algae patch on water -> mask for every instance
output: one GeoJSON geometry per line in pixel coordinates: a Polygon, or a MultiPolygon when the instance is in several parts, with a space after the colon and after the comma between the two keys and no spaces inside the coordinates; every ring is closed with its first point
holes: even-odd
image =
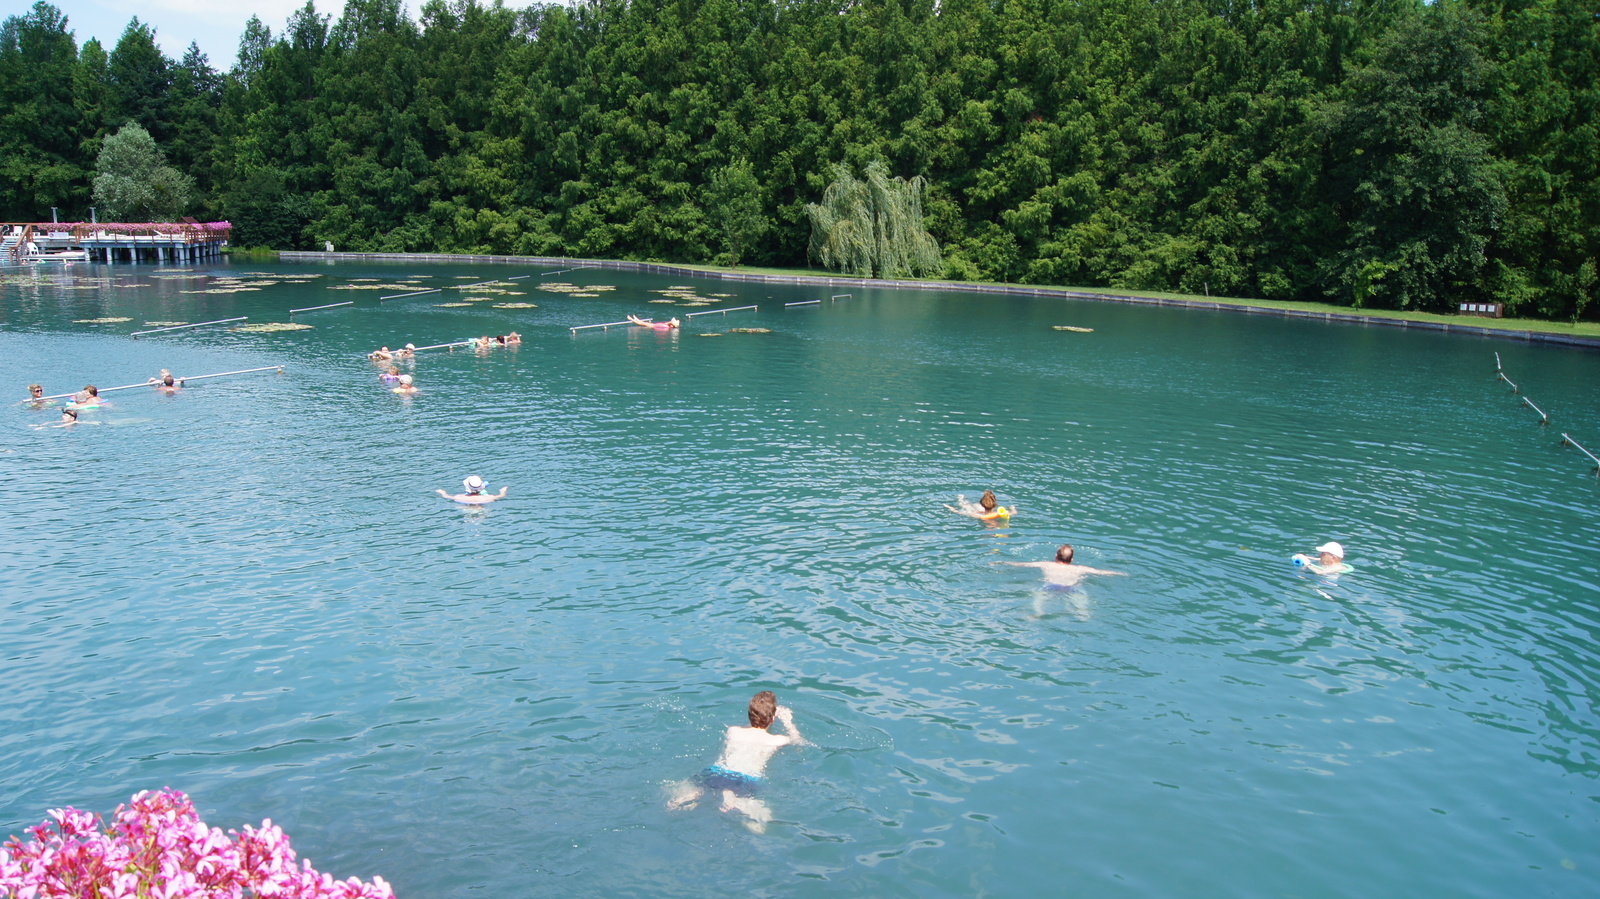
{"type": "Polygon", "coordinates": [[[298,323],[255,323],[229,329],[233,331],[253,333],[270,333],[275,332],[309,330],[314,326],[298,323]]]}

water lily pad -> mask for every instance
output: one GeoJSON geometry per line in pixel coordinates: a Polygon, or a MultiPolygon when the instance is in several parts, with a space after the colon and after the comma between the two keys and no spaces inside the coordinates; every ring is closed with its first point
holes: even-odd
{"type": "Polygon", "coordinates": [[[75,323],[104,324],[117,323],[124,323],[133,320],[128,317],[103,317],[90,319],[74,320],[75,323]]]}

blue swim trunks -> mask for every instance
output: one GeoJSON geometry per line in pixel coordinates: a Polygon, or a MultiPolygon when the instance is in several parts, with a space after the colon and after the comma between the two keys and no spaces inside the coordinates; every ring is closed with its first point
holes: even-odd
{"type": "Polygon", "coordinates": [[[728,790],[742,798],[753,797],[759,790],[763,782],[762,778],[729,769],[716,765],[711,765],[704,769],[697,778],[704,787],[714,791],[728,790]]]}
{"type": "Polygon", "coordinates": [[[1048,583],[1043,586],[1044,591],[1049,592],[1076,593],[1081,592],[1080,585],[1066,585],[1054,583],[1048,583]]]}

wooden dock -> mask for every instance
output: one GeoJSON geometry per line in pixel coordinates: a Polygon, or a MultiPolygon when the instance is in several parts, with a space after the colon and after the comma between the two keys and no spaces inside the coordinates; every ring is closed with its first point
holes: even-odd
{"type": "Polygon", "coordinates": [[[74,258],[106,263],[190,263],[219,256],[231,234],[231,223],[186,221],[171,223],[0,223],[0,261],[19,263],[43,261],[70,261],[74,258]]]}

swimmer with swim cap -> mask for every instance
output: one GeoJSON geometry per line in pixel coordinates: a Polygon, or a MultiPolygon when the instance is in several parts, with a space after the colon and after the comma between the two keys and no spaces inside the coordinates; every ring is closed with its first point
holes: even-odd
{"type": "Polygon", "coordinates": [[[1343,563],[1344,550],[1341,544],[1331,541],[1316,548],[1320,558],[1314,561],[1304,554],[1297,554],[1291,558],[1297,567],[1304,567],[1315,573],[1327,575],[1335,575],[1352,571],[1353,567],[1343,563]]]}
{"type": "Polygon", "coordinates": [[[472,505],[483,505],[505,497],[509,489],[504,486],[498,494],[485,493],[487,486],[483,479],[475,474],[464,479],[463,484],[466,493],[452,495],[441,489],[435,490],[441,497],[449,499],[461,504],[472,505]]]}
{"type": "Polygon", "coordinates": [[[398,386],[392,389],[392,392],[403,395],[409,395],[417,393],[418,389],[413,385],[413,377],[408,374],[403,374],[398,376],[398,386]]]}

